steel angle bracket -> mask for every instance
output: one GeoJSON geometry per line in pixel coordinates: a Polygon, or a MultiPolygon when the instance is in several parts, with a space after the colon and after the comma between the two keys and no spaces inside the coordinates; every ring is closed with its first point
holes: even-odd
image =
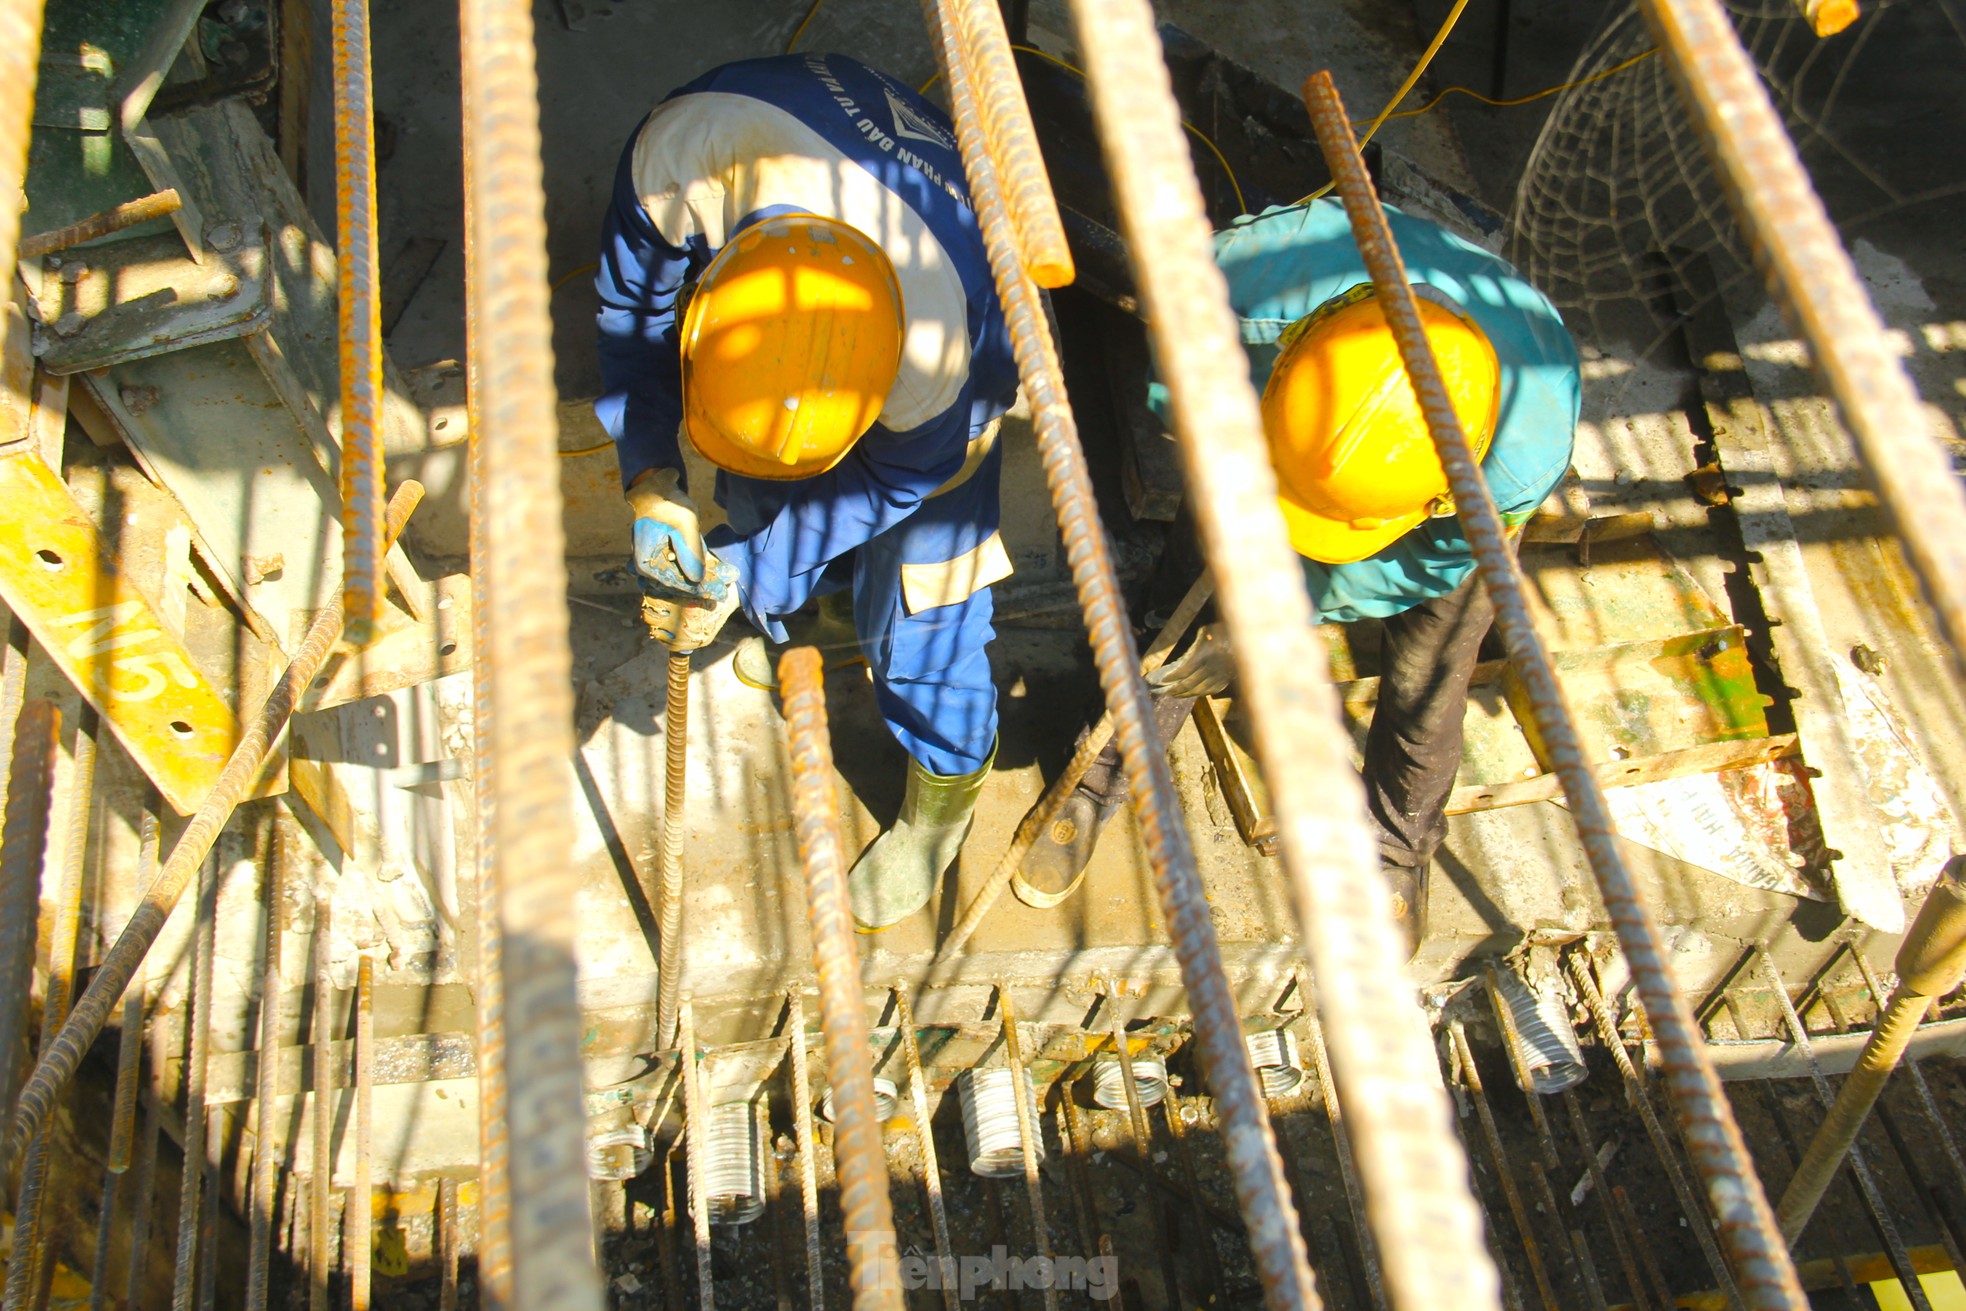
{"type": "Polygon", "coordinates": [[[218,223],[210,236],[212,250],[202,264],[185,258],[182,243],[174,234],[135,239],[69,256],[42,276],[35,349],[41,365],[54,375],[72,374],[256,333],[272,319],[267,238],[260,219],[218,223]]]}
{"type": "Polygon", "coordinates": [[[160,620],[151,603],[118,568],[96,526],[57,474],[36,455],[22,454],[0,459],[0,564],[0,596],[95,710],[176,811],[189,816],[210,792],[240,734],[234,712],[194,665],[184,645],[160,620]]]}

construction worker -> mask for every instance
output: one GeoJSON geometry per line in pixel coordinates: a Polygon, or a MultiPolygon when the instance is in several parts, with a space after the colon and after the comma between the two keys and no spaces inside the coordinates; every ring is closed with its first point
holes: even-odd
{"type": "Polygon", "coordinates": [[[619,165],[597,276],[603,393],[595,409],[615,443],[633,521],[633,553],[659,636],[681,650],[705,646],[736,607],[766,636],[740,646],[739,676],[770,688],[788,627],[844,629],[843,648],[869,662],[883,718],[911,758],[901,816],[863,855],[849,877],[854,912],[863,929],[885,928],[924,906],[960,848],[994,755],[998,714],[986,647],[994,636],[989,586],[1011,573],[999,529],[997,422],[1016,396],[1015,366],[948,119],[910,88],[843,56],[799,55],[727,64],[669,95],[636,130],[619,165]],[[686,485],[682,442],[719,469],[714,494],[728,521],[705,535],[686,485]],[[824,596],[819,620],[799,613],[824,596]]]}
{"type": "MultiPolygon", "coordinates": [[[[1330,198],[1244,218],[1216,237],[1214,251],[1240,324],[1280,490],[1280,505],[1316,611],[1324,622],[1382,621],[1381,680],[1363,763],[1369,806],[1394,904],[1410,946],[1417,943],[1426,872],[1445,833],[1445,806],[1460,761],[1469,682],[1493,615],[1424,420],[1340,202],[1330,198]]],[[[1388,208],[1387,213],[1451,398],[1508,528],[1518,529],[1554,489],[1568,468],[1581,395],[1577,352],[1554,307],[1504,261],[1434,224],[1388,208]]],[[[1125,781],[1110,747],[1034,847],[1022,871],[1028,883],[1046,891],[1068,887],[1085,866],[1103,822],[1125,797],[1125,781]]],[[[1195,697],[1222,692],[1233,679],[1232,651],[1223,627],[1205,624],[1187,650],[1152,676],[1162,737],[1170,740],[1195,697]]],[[[1166,393],[1157,382],[1148,401],[1165,418],[1166,393]]]]}

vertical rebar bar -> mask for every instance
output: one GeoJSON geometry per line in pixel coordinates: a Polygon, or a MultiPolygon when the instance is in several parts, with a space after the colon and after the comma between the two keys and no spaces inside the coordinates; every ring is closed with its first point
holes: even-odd
{"type": "Polygon", "coordinates": [[[670,650],[666,664],[664,804],[658,850],[659,937],[657,1047],[662,1050],[674,1042],[676,1007],[683,973],[683,901],[682,850],[685,841],[688,703],[691,658],[689,652],[670,650]]]}
{"type": "Polygon", "coordinates": [[[448,1177],[439,1177],[436,1207],[436,1236],[440,1283],[439,1288],[438,1311],[458,1311],[458,1284],[459,1248],[457,1183],[448,1177]]]}
{"type": "Polygon", "coordinates": [[[368,1311],[371,1301],[373,1169],[374,958],[365,952],[358,959],[354,1004],[355,1022],[353,1061],[355,1151],[353,1176],[345,1201],[344,1243],[349,1259],[351,1311],[368,1311]]]}
{"type": "MultiPolygon", "coordinates": [[[[109,1142],[107,1147],[90,1294],[90,1311],[103,1311],[108,1306],[110,1245],[118,1224],[123,1179],[131,1163],[136,1133],[138,1087],[142,1072],[144,1009],[143,988],[135,987],[124,998],[120,1031],[116,1079],[113,1092],[109,1142]]],[[[156,833],[154,816],[145,815],[140,842],[140,878],[154,868],[156,833]]]]}
{"type": "Polygon", "coordinates": [[[873,1066],[859,956],[846,890],[847,862],[840,831],[837,792],[823,686],[823,661],[817,649],[799,646],[780,659],[779,672],[789,744],[792,798],[820,1000],[828,1079],[833,1101],[836,1170],[847,1239],[850,1278],[856,1311],[901,1307],[899,1257],[888,1189],[888,1173],[873,1089],[873,1066]]]}
{"type": "Polygon", "coordinates": [[[187,1052],[184,1067],[185,1104],[182,1141],[183,1156],[171,1311],[191,1311],[196,1302],[196,1277],[199,1260],[204,1189],[209,1179],[205,1096],[210,1043],[212,991],[216,941],[216,913],[220,855],[216,852],[200,864],[196,922],[190,954],[191,972],[190,1004],[185,1014],[187,1052]]]}
{"type": "MultiPolygon", "coordinates": [[[[1031,1216],[1036,1255],[1048,1269],[1051,1262],[1051,1245],[1039,1170],[1042,1127],[1037,1122],[1030,1099],[1022,1094],[1029,1076],[1013,1003],[1007,985],[999,979],[996,990],[1007,1065],[1011,1072],[1023,1173],[1031,1216]]],[[[1042,1290],[1045,1311],[1057,1311],[1056,1280],[1044,1280],[1042,1290]]],[[[1127,1060],[1126,1081],[1132,1087],[1131,1066],[1122,1047],[1122,1059],[1127,1060]]]]}
{"type": "MultiPolygon", "coordinates": [[[[316,614],[297,650],[256,715],[241,725],[241,735],[210,793],[181,833],[159,875],[145,888],[142,899],[20,1092],[11,1132],[14,1145],[22,1144],[45,1120],[162,929],[175,904],[239,804],[256,784],[269,752],[289,721],[299,698],[322,667],[341,630],[341,605],[335,596],[316,614]]],[[[405,480],[391,497],[385,525],[384,544],[394,542],[424,493],[421,484],[405,480]]]]}
{"type": "Polygon", "coordinates": [[[1568,705],[1528,608],[1522,574],[1493,500],[1433,358],[1402,263],[1331,78],[1323,72],[1305,82],[1304,97],[1320,142],[1446,473],[1465,534],[1517,674],[1527,688],[1532,710],[1640,998],[1664,1058],[1668,1085],[1749,1306],[1801,1311],[1807,1305],[1792,1262],[1689,1008],[1673,982],[1656,927],[1622,858],[1602,789],[1583,752],[1568,705]]]}
{"type": "MultiPolygon", "coordinates": [[[[149,1236],[155,1204],[157,1152],[163,1109],[158,1091],[168,1053],[167,1038],[168,1026],[157,1015],[146,1028],[146,1042],[151,1084],[144,1098],[142,1126],[135,1143],[135,1185],[130,1226],[130,1241],[122,1311],[141,1311],[144,1302],[145,1280],[149,1263],[149,1236]]],[[[144,875],[154,874],[157,838],[156,794],[152,791],[144,804],[143,825],[149,836],[149,859],[140,869],[144,875]]],[[[161,988],[160,980],[138,983],[138,995],[161,988]]],[[[149,972],[153,977],[159,973],[154,965],[149,972]]]]}
{"type": "MultiPolygon", "coordinates": [[[[1865,1152],[1853,1140],[1848,1147],[1848,1160],[1861,1197],[1907,1297],[1915,1311],[1933,1311],[1887,1202],[1870,1170],[1865,1152]]],[[[1769,986],[1776,996],[1792,1038],[1805,1057],[1817,1095],[1826,1109],[1833,1108],[1836,1100],[1815,1053],[1813,1041],[1794,1006],[1776,964],[1764,948],[1752,948],[1769,986]]]]}
{"type": "Polygon", "coordinates": [[[347,641],[357,648],[368,645],[382,610],[382,563],[383,463],[380,441],[383,383],[380,271],[377,244],[376,172],[368,0],[331,0],[333,129],[338,267],[337,293],[340,424],[340,482],[343,559],[342,593],[347,641]]]}
{"type": "Polygon", "coordinates": [[[1332,1076],[1328,1051],[1310,992],[1300,974],[1298,981],[1299,992],[1305,999],[1303,1026],[1308,1040],[1314,1073],[1319,1085],[1332,1134],[1341,1178],[1357,1236],[1357,1246],[1367,1285],[1376,1309],[1386,1307],[1386,1294],[1376,1242],[1370,1229],[1349,1130],[1344,1113],[1342,1100],[1332,1076]]]}
{"type": "Polygon", "coordinates": [[[1074,266],[1012,51],[1004,15],[996,0],[939,0],[945,24],[953,25],[971,85],[979,92],[978,105],[984,137],[998,171],[1025,267],[1039,287],[1063,287],[1073,280],[1074,266]]]}
{"type": "Polygon", "coordinates": [[[603,1300],[589,1216],[576,960],[577,868],[565,858],[571,846],[572,690],[544,208],[532,8],[525,0],[463,0],[460,12],[461,62],[468,67],[464,128],[471,163],[466,212],[474,263],[466,297],[470,316],[478,470],[473,530],[485,546],[476,562],[484,638],[475,658],[486,667],[481,732],[489,736],[493,877],[503,932],[498,965],[503,1042],[503,1130],[512,1145],[503,1158],[512,1300],[527,1311],[598,1308],[603,1300]]]}
{"type": "Polygon", "coordinates": [[[1513,1170],[1461,1024],[1456,1020],[1448,1025],[1452,1062],[1458,1066],[1475,1108],[1497,1177],[1522,1244],[1522,1248],[1545,1311],[1559,1311],[1560,1305],[1550,1281],[1528,1213],[1514,1179],[1513,1170]]]}
{"type": "Polygon", "coordinates": [[[333,1124],[335,1100],[331,1092],[337,1082],[332,1045],[334,1037],[334,988],[330,970],[332,955],[332,900],[325,889],[316,889],[312,937],[313,967],[313,1005],[309,1035],[312,1091],[311,1110],[312,1172],[309,1183],[309,1311],[329,1311],[330,1283],[335,1262],[331,1215],[334,1164],[333,1124]]]}
{"type": "Polygon", "coordinates": [[[1559,1094],[1569,1123],[1583,1155],[1587,1177],[1599,1201],[1616,1258],[1625,1277],[1631,1302],[1642,1311],[1646,1311],[1650,1299],[1624,1225],[1597,1154],[1597,1145],[1573,1089],[1565,1089],[1559,1094]]]}
{"type": "MultiPolygon", "coordinates": [[[[45,0],[6,0],[0,7],[0,196],[20,197],[27,169],[31,114],[35,100],[45,0]]],[[[16,266],[22,206],[12,201],[0,207],[0,268],[11,270],[16,266]]]]}
{"type": "MultiPolygon", "coordinates": [[[[19,1077],[19,1054],[26,1043],[28,1009],[37,950],[40,888],[51,819],[53,768],[60,727],[60,711],[52,702],[36,700],[21,707],[13,735],[3,831],[0,835],[0,1108],[12,1104],[19,1077]]],[[[0,1132],[0,1182],[10,1177],[12,1138],[0,1132]]]]}
{"type": "Polygon", "coordinates": [[[1718,0],[1646,0],[1640,6],[1723,181],[1741,227],[1786,318],[1805,340],[1818,375],[1832,396],[1890,515],[1904,551],[1925,587],[1956,660],[1966,662],[1966,536],[1956,529],[1966,518],[1966,494],[1947,450],[1930,422],[1851,261],[1754,64],[1718,0]]]}
{"type": "Polygon", "coordinates": [[[710,1201],[704,1173],[707,1165],[709,1120],[701,1083],[691,999],[686,995],[679,1000],[678,1056],[681,1066],[685,1120],[685,1149],[688,1203],[693,1227],[697,1278],[697,1302],[702,1311],[714,1311],[715,1301],[710,1238],[710,1201]]]}
{"type": "MultiPolygon", "coordinates": [[[[1903,1061],[1903,1067],[1911,1079],[1926,1118],[1945,1151],[1955,1182],[1962,1192],[1966,1192],[1966,1163],[1947,1117],[1940,1109],[1920,1061],[1908,1054],[1903,1061]]],[[[1851,942],[1846,948],[1854,960],[1876,1007],[1882,1013],[1887,995],[1858,945],[1851,942]]]]}
{"type": "MultiPolygon", "coordinates": [[[[80,929],[87,843],[93,810],[98,718],[94,710],[84,706],[77,723],[57,887],[56,910],[48,951],[49,961],[44,997],[40,1048],[45,1052],[72,996],[80,929]]],[[[44,1124],[30,1142],[22,1167],[4,1301],[5,1311],[21,1311],[44,1302],[60,1247],[59,1221],[45,1210],[52,1160],[51,1126],[44,1124]]]]}
{"type": "Polygon", "coordinates": [[[288,842],[289,831],[277,811],[272,814],[263,904],[265,923],[254,1089],[254,1135],[248,1265],[245,1301],[246,1311],[266,1311],[274,1240],[274,1210],[279,1178],[279,1156],[277,1115],[282,957],[287,870],[294,854],[288,842]]]}
{"type": "MultiPolygon", "coordinates": [[[[1309,1308],[1318,1304],[1303,1240],[1253,1068],[1242,1044],[1239,1019],[1164,751],[1157,735],[1107,536],[1103,528],[1038,288],[1023,268],[995,166],[983,140],[975,94],[954,35],[931,2],[925,5],[932,43],[948,83],[961,154],[1033,420],[1045,473],[1153,874],[1159,900],[1182,973],[1205,1069],[1219,1104],[1234,1190],[1250,1233],[1257,1266],[1273,1308],[1309,1308]]],[[[1335,699],[1331,716],[1317,727],[1335,737],[1335,699]]],[[[1158,51],[1149,16],[1144,39],[1158,51]]],[[[1158,84],[1173,106],[1162,68],[1158,84]]],[[[1478,1235],[1470,1203],[1469,1232],[1478,1235]]]]}
{"type": "Polygon", "coordinates": [[[794,1123],[799,1162],[800,1184],[810,1305],[813,1311],[824,1311],[824,1276],[819,1223],[819,1199],[816,1166],[811,1084],[802,993],[796,988],[788,994],[788,1046],[791,1058],[794,1123]]]}
{"type": "Polygon", "coordinates": [[[1742,1307],[1739,1289],[1715,1239],[1708,1214],[1695,1197],[1680,1166],[1678,1157],[1651,1103],[1648,1077],[1633,1063],[1593,973],[1580,952],[1569,955],[1570,972],[1590,1012],[1602,1045],[1610,1052],[1619,1069],[1631,1104],[1637,1110],[1661,1167],[1671,1185],[1687,1227],[1693,1232],[1720,1290],[1736,1310],[1742,1307]]]}
{"type": "Polygon", "coordinates": [[[903,982],[897,981],[893,989],[896,1005],[896,1022],[899,1027],[914,1114],[918,1150],[923,1172],[923,1180],[936,1248],[936,1256],[945,1311],[957,1311],[957,1278],[946,1208],[930,1117],[926,1080],[912,1008],[903,982]]]}

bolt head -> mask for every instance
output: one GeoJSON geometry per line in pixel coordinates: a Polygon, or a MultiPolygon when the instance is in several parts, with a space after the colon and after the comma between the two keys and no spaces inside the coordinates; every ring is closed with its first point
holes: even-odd
{"type": "Polygon", "coordinates": [[[237,250],[244,238],[243,226],[234,220],[224,220],[208,226],[205,236],[207,246],[213,251],[223,254],[237,250]]]}

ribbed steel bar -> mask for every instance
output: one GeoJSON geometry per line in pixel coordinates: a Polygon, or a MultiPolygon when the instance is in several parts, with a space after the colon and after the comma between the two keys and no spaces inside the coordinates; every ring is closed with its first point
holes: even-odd
{"type": "Polygon", "coordinates": [[[859,955],[846,889],[847,861],[840,831],[838,799],[824,693],[822,657],[816,648],[798,647],[784,653],[779,668],[790,754],[792,807],[803,869],[829,1082],[834,1108],[834,1151],[855,1311],[900,1311],[902,1286],[887,1167],[873,1085],[873,1065],[859,955]]]}
{"type": "Polygon", "coordinates": [[[349,1257],[350,1311],[367,1311],[371,1303],[373,1195],[374,958],[365,953],[358,960],[355,996],[355,1034],[353,1051],[355,1148],[353,1177],[345,1201],[344,1242],[349,1257]]]}
{"type": "MultiPolygon", "coordinates": [[[[64,826],[64,837],[44,999],[41,1045],[44,1052],[59,1020],[66,1012],[72,995],[81,920],[85,862],[95,792],[97,713],[85,706],[78,719],[64,826]]],[[[61,1244],[58,1220],[45,1209],[53,1149],[48,1126],[43,1126],[27,1148],[15,1210],[12,1257],[9,1263],[3,1306],[10,1311],[46,1304],[46,1293],[61,1244]]]]}
{"type": "Polygon", "coordinates": [[[574,750],[571,671],[544,210],[544,197],[532,10],[527,0],[463,0],[460,11],[461,59],[470,68],[463,119],[471,166],[465,214],[473,250],[473,278],[465,293],[471,322],[479,480],[475,529],[486,544],[477,564],[485,640],[475,657],[487,667],[481,732],[490,738],[492,794],[492,877],[503,931],[499,964],[504,1051],[502,1125],[510,1146],[504,1161],[513,1303],[529,1311],[589,1311],[603,1303],[589,1212],[576,962],[579,871],[565,857],[572,844],[570,759],[574,750]]]}
{"type": "MultiPolygon", "coordinates": [[[[177,901],[240,802],[254,786],[272,746],[286,726],[301,693],[311,683],[334,646],[341,627],[341,606],[337,597],[319,610],[293,657],[255,716],[242,724],[242,733],[210,793],[181,833],[164,866],[143,897],[22,1090],[12,1128],[12,1142],[18,1147],[43,1123],[155,941],[177,901]]],[[[423,495],[422,485],[406,480],[392,496],[385,526],[385,545],[394,540],[423,495]]]]}
{"type": "Polygon", "coordinates": [[[1460,1021],[1453,1021],[1448,1027],[1452,1063],[1460,1068],[1462,1080],[1473,1100],[1498,1181],[1502,1189],[1545,1311],[1560,1311],[1561,1304],[1556,1297],[1527,1211],[1514,1178],[1513,1166],[1503,1142],[1460,1021]]]}
{"type": "MultiPolygon", "coordinates": [[[[1023,1088],[1030,1076],[1017,1026],[1016,1012],[1007,986],[1000,980],[996,988],[1007,1065],[1011,1073],[1023,1171],[1031,1217],[1036,1256],[1048,1267],[1051,1261],[1051,1247],[1038,1164],[1038,1152],[1042,1145],[1041,1128],[1023,1088]]],[[[1046,1311],[1057,1311],[1057,1292],[1055,1280],[1043,1283],[1042,1293],[1046,1311]]],[[[1132,1082],[1129,1060],[1126,1078],[1129,1087],[1132,1082]]]]}
{"type": "MultiPolygon", "coordinates": [[[[212,1181],[208,1162],[206,1090],[210,1041],[219,857],[216,852],[200,863],[196,921],[190,953],[191,975],[191,1003],[185,1014],[186,1050],[184,1069],[183,1155],[171,1311],[191,1311],[196,1302],[204,1190],[212,1181]]],[[[204,1253],[207,1263],[214,1258],[208,1248],[204,1253]]]]}
{"type": "Polygon", "coordinates": [[[1642,1311],[1648,1311],[1650,1301],[1623,1218],[1619,1213],[1606,1176],[1597,1155],[1597,1145],[1574,1089],[1566,1088],[1559,1095],[1573,1134],[1579,1144],[1585,1162],[1586,1176],[1597,1196],[1617,1260],[1624,1275],[1631,1302],[1642,1311]]]}
{"type": "Polygon", "coordinates": [[[1013,54],[1003,12],[996,0],[939,0],[943,22],[954,26],[970,84],[977,92],[984,138],[1002,185],[1026,269],[1041,288],[1057,288],[1071,283],[1075,269],[1013,54]]]}
{"type": "Polygon", "coordinates": [[[1145,0],[1073,0],[1073,12],[1102,146],[1160,369],[1169,389],[1185,470],[1257,739],[1258,755],[1279,819],[1279,837],[1312,970],[1318,980],[1336,1082],[1351,1112],[1355,1146],[1393,1306],[1499,1306],[1499,1278],[1480,1240],[1480,1218],[1425,1023],[1401,970],[1403,955],[1366,827],[1364,797],[1340,723],[1299,562],[1286,540],[1254,392],[1222,275],[1214,263],[1207,218],[1151,11],[1145,0]]]}
{"type": "Polygon", "coordinates": [[[267,1308],[280,1160],[276,1111],[280,1036],[280,1001],[287,872],[293,857],[288,839],[289,829],[277,812],[269,815],[263,908],[265,919],[254,1087],[254,1133],[251,1205],[245,1311],[263,1311],[267,1308]]]}
{"type": "Polygon", "coordinates": [[[670,650],[666,664],[664,805],[657,861],[659,909],[657,1048],[666,1048],[674,1043],[676,1007],[683,973],[683,900],[682,850],[685,841],[688,708],[690,653],[670,650]]]}
{"type": "Polygon", "coordinates": [[[1697,1170],[1705,1185],[1748,1306],[1803,1311],[1806,1301],[1760,1182],[1691,1013],[1670,975],[1656,927],[1620,854],[1602,788],[1584,755],[1568,705],[1528,610],[1524,582],[1494,503],[1439,375],[1400,259],[1330,76],[1321,72],[1305,83],[1305,100],[1352,225],[1353,234],[1376,286],[1449,480],[1464,532],[1495,607],[1496,622],[1530,699],[1535,718],[1643,1006],[1663,1055],[1666,1077],[1697,1170]]]}
{"type": "MultiPolygon", "coordinates": [[[[1955,1182],[1962,1192],[1966,1192],[1966,1163],[1947,1116],[1941,1109],[1919,1060],[1907,1055],[1902,1064],[1911,1079],[1926,1118],[1947,1156],[1955,1182]]],[[[1847,949],[1855,962],[1877,1007],[1883,1008],[1887,995],[1875,973],[1856,944],[1850,944],[1847,949]]]]}
{"type": "MultiPolygon", "coordinates": [[[[5,0],[0,5],[0,194],[12,198],[21,196],[27,166],[31,115],[35,100],[45,0],[5,0]]],[[[0,206],[0,269],[13,270],[17,261],[20,217],[24,207],[14,200],[0,206]]]]}
{"type": "Polygon", "coordinates": [[[1896,528],[1897,538],[1921,580],[1956,659],[1966,665],[1966,532],[1966,494],[1945,446],[1928,418],[1767,91],[1719,0],[1645,0],[1639,5],[1697,125],[1760,267],[1788,321],[1806,341],[1818,376],[1835,400],[1896,528]]]}
{"type": "MultiPolygon", "coordinates": [[[[931,0],[926,6],[932,43],[947,78],[959,144],[1036,432],[1038,447],[1121,755],[1164,917],[1179,961],[1205,1069],[1220,1112],[1233,1184],[1269,1303],[1274,1309],[1318,1306],[1305,1246],[1250,1059],[1243,1046],[1240,1022],[1163,747],[1154,728],[1151,700],[1142,678],[1108,539],[1104,532],[1039,291],[1020,262],[999,179],[982,139],[974,88],[955,51],[955,36],[941,23],[931,0]]],[[[1320,729],[1335,736],[1336,703],[1320,729]]],[[[1158,51],[1149,16],[1146,38],[1158,51]]]]}
{"type": "MultiPolygon", "coordinates": [[[[128,1244],[129,1252],[123,1288],[123,1311],[142,1311],[150,1249],[149,1238],[155,1206],[156,1167],[163,1109],[157,1083],[168,1057],[167,1025],[154,1020],[145,1028],[147,1057],[152,1083],[143,1096],[143,1119],[134,1147],[135,1174],[128,1244]]],[[[155,873],[157,834],[156,809],[159,803],[154,792],[146,799],[143,822],[150,835],[149,859],[140,869],[146,877],[155,873]]],[[[150,980],[138,982],[136,995],[154,994],[161,986],[160,969],[153,964],[150,980]]]]}
{"type": "Polygon", "coordinates": [[[58,229],[24,238],[19,243],[19,257],[23,260],[38,258],[116,233],[146,222],[167,217],[177,212],[183,204],[176,189],[168,188],[147,196],[120,204],[58,229]]]}
{"type": "MultiPolygon", "coordinates": [[[[1848,1144],[1848,1160],[1861,1197],[1906,1296],[1915,1311],[1932,1311],[1931,1301],[1923,1289],[1889,1205],[1869,1167],[1867,1158],[1861,1147],[1853,1141],[1848,1144]]],[[[1753,948],[1767,982],[1777,998],[1792,1038],[1809,1065],[1812,1081],[1824,1108],[1834,1108],[1835,1097],[1815,1055],[1812,1038],[1795,1008],[1776,964],[1764,948],[1753,948]]]]}
{"type": "MultiPolygon", "coordinates": [[[[1073,754],[1038,802],[1020,823],[989,876],[937,950],[935,965],[955,960],[1014,877],[1040,835],[1046,832],[1091,765],[1112,741],[1115,723],[1109,711],[1079,741],[1073,754]]],[[[1143,678],[1161,668],[1213,594],[1213,581],[1205,572],[1190,588],[1141,656],[1140,669],[1143,678]]]]}
{"type": "MultiPolygon", "coordinates": [[[[3,828],[0,834],[0,1110],[13,1103],[18,1077],[18,1052],[26,1045],[27,1015],[37,951],[40,887],[51,819],[53,771],[60,726],[60,711],[53,702],[37,700],[23,705],[14,728],[3,828]]],[[[12,1155],[8,1135],[0,1134],[0,1189],[9,1178],[12,1155]]]]}
{"type": "Polygon", "coordinates": [[[354,647],[367,646],[381,612],[384,545],[381,530],[384,502],[381,427],[383,384],[380,265],[378,252],[375,143],[368,0],[331,0],[332,90],[338,269],[337,294],[340,398],[340,481],[343,560],[342,594],[347,641],[354,647]]]}
{"type": "Polygon", "coordinates": [[[825,1291],[819,1212],[819,1195],[816,1167],[816,1138],[812,1113],[812,1091],[806,1042],[806,1026],[803,994],[795,988],[788,996],[788,1046],[791,1058],[794,1123],[798,1156],[810,1311],[824,1311],[825,1291]]]}
{"type": "Polygon", "coordinates": [[[1596,980],[1582,953],[1574,952],[1569,955],[1570,974],[1590,1012],[1602,1045],[1611,1053],[1621,1073],[1630,1104],[1637,1110],[1658,1160],[1677,1198],[1685,1223],[1698,1241],[1713,1276],[1732,1307],[1742,1307],[1739,1289],[1715,1239],[1709,1217],[1693,1193],[1680,1166],[1679,1159],[1653,1107],[1646,1077],[1633,1063],[1596,980]]]}
{"type": "Polygon", "coordinates": [[[335,1263],[331,1211],[335,1157],[333,1139],[336,1100],[332,1094],[339,1080],[333,1055],[334,1025],[334,990],[331,972],[333,911],[331,898],[324,889],[316,889],[312,941],[313,1008],[309,1036],[312,1064],[311,1136],[312,1174],[309,1183],[309,1311],[329,1311],[331,1279],[335,1263]]]}
{"type": "Polygon", "coordinates": [[[678,1056],[683,1083],[688,1203],[693,1228],[697,1279],[697,1304],[701,1311],[714,1311],[715,1301],[710,1232],[710,1201],[705,1176],[708,1152],[708,1114],[701,1082],[691,998],[684,996],[679,1003],[678,1056]]]}
{"type": "Polygon", "coordinates": [[[915,1128],[926,1196],[936,1248],[936,1254],[945,1311],[958,1311],[957,1274],[928,1105],[926,1080],[913,1013],[904,982],[898,980],[893,989],[896,1005],[896,1023],[899,1027],[914,1114],[915,1128]]]}
{"type": "Polygon", "coordinates": [[[458,1274],[460,1247],[459,1241],[457,1184],[447,1177],[439,1179],[436,1209],[436,1237],[440,1278],[438,1311],[458,1311],[458,1274]]]}
{"type": "Polygon", "coordinates": [[[136,1134],[138,1083],[141,1076],[144,1010],[142,988],[133,988],[124,999],[109,1140],[102,1183],[96,1244],[90,1288],[90,1311],[105,1311],[109,1297],[109,1263],[111,1241],[119,1227],[123,1180],[130,1166],[136,1134]]]}

